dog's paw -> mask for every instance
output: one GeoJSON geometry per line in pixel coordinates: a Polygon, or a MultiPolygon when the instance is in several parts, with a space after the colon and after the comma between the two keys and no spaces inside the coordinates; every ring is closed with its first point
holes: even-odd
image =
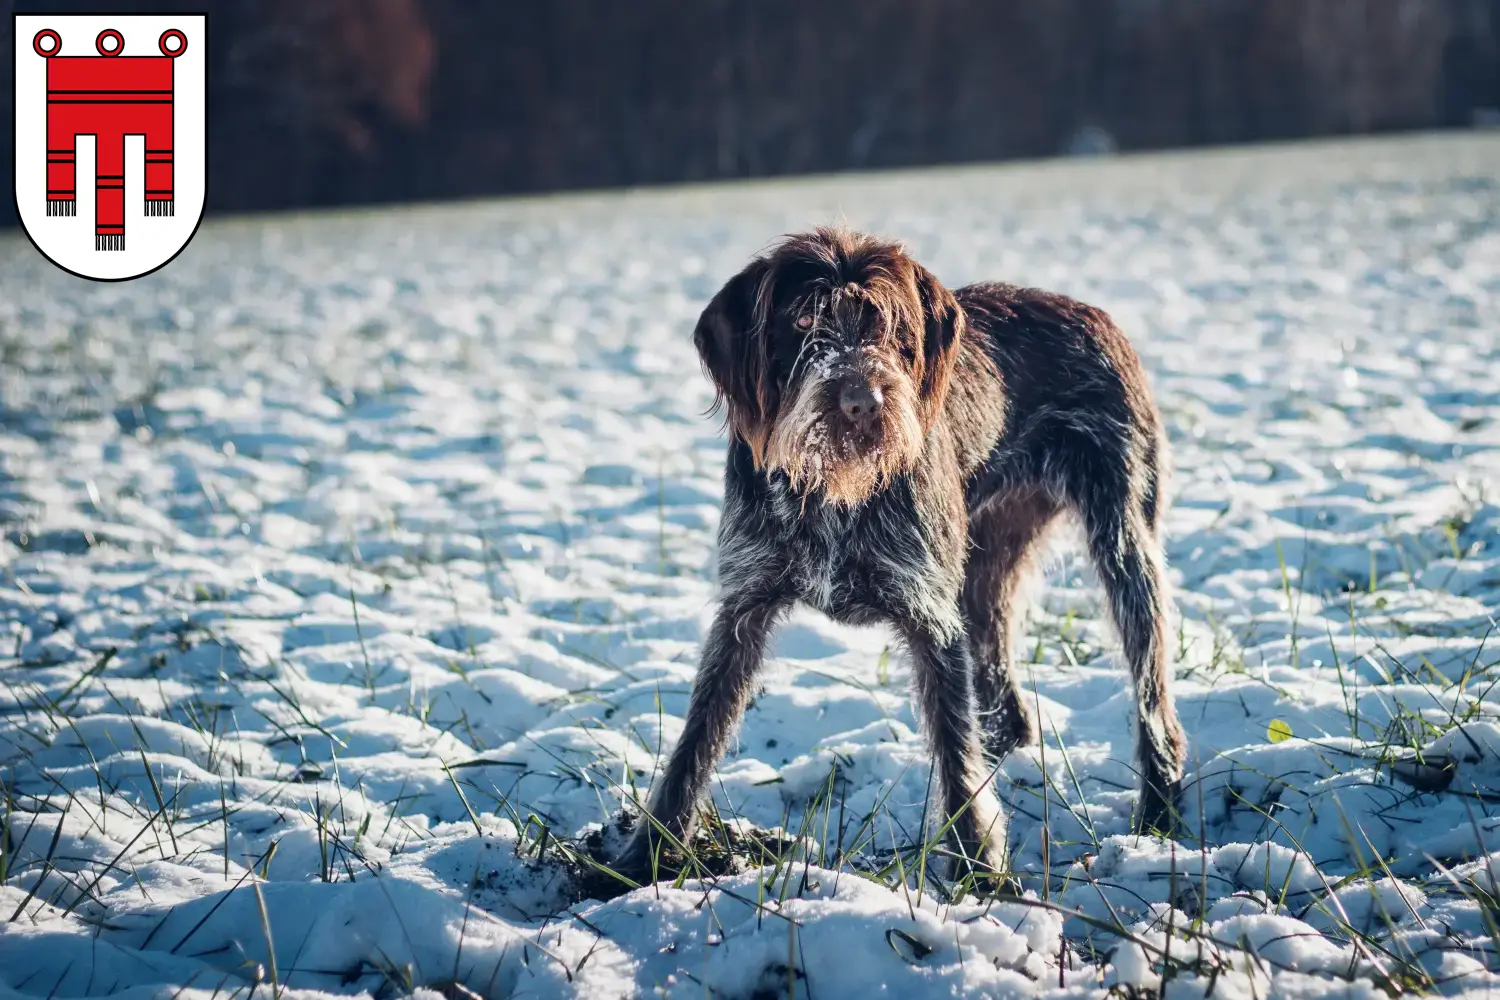
{"type": "Polygon", "coordinates": [[[1132,825],[1133,833],[1144,835],[1157,835],[1170,838],[1182,827],[1182,820],[1178,806],[1180,782],[1163,783],[1145,782],[1142,786],[1138,805],[1132,825]]]}
{"type": "Polygon", "coordinates": [[[670,866],[666,852],[654,850],[651,838],[637,832],[614,857],[602,862],[609,870],[640,885],[647,885],[664,878],[671,878],[673,873],[667,870],[670,866]]]}
{"type": "Polygon", "coordinates": [[[993,870],[973,864],[962,858],[955,858],[950,873],[957,894],[971,895],[981,900],[998,899],[1021,896],[1023,889],[1020,881],[1012,872],[993,870]]]}

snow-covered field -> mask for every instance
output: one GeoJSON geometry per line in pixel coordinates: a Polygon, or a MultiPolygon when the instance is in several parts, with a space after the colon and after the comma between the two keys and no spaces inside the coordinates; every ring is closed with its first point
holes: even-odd
{"type": "Polygon", "coordinates": [[[1303,997],[1500,989],[1499,889],[1486,861],[1500,833],[1500,449],[1500,135],[1471,134],[602,196],[213,221],[164,272],[124,285],[93,285],[57,272],[14,232],[0,246],[0,998],[288,996],[445,990],[448,996],[899,997],[1125,993],[1166,980],[1169,996],[1303,997]],[[927,766],[907,696],[907,665],[882,631],[845,629],[802,611],[780,633],[759,694],[713,794],[722,818],[805,837],[770,868],[591,902],[561,856],[613,821],[677,736],[711,600],[723,443],[688,334],[716,287],[777,234],[835,220],[902,239],[950,285],[990,276],[1066,290],[1113,311],[1144,355],[1175,443],[1178,470],[1168,535],[1181,613],[1176,690],[1192,753],[1178,841],[1130,838],[1130,699],[1092,577],[1071,536],[1060,537],[1025,651],[1046,738],[1004,762],[1000,782],[1027,901],[954,901],[921,869],[927,766]]]}

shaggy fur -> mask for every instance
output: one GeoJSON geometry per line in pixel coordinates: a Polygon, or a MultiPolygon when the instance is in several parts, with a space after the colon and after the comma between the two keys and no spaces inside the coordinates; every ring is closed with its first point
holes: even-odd
{"type": "Polygon", "coordinates": [[[698,804],[751,697],[769,633],[799,600],[844,623],[892,624],[913,655],[913,687],[959,869],[1004,872],[1005,829],[993,786],[994,762],[1037,736],[1014,667],[1011,648],[1022,629],[1024,584],[1048,529],[1065,510],[1081,518],[1134,681],[1141,790],[1137,828],[1163,828],[1170,820],[1184,759],[1184,742],[1169,688],[1168,598],[1159,543],[1168,446],[1138,358],[1108,315],[1057,294],[988,282],[950,291],[897,245],[865,235],[825,229],[790,237],[729,281],[702,312],[693,341],[727,411],[730,432],[719,556],[722,597],[702,655],[683,733],[647,804],[655,823],[642,821],[616,866],[642,876],[663,844],[689,836],[698,804]]]}

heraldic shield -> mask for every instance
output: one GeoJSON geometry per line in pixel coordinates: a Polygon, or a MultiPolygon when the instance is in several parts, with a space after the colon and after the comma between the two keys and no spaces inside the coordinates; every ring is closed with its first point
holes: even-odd
{"type": "Polygon", "coordinates": [[[202,218],[206,185],[206,14],[138,15],[15,15],[13,24],[14,64],[14,192],[18,216],[31,242],[54,264],[80,277],[112,282],[143,276],[167,264],[190,242],[202,218]]]}

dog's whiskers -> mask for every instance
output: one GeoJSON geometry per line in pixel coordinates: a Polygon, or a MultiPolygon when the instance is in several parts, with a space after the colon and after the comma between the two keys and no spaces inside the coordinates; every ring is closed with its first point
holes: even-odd
{"type": "Polygon", "coordinates": [[[831,352],[835,346],[830,337],[817,335],[826,331],[820,331],[816,323],[810,334],[804,341],[797,354],[788,376],[788,383],[794,382],[804,358],[810,354],[815,357],[821,353],[825,354],[831,352]]]}

